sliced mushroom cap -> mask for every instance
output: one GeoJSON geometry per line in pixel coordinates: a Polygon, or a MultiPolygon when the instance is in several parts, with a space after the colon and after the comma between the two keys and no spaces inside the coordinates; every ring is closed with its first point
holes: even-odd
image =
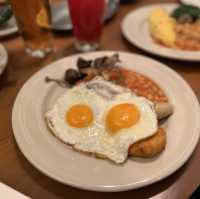
{"type": "Polygon", "coordinates": [[[77,61],[77,65],[78,69],[88,68],[92,66],[92,64],[93,60],[87,60],[81,57],[79,57],[77,61]]]}
{"type": "Polygon", "coordinates": [[[65,78],[65,81],[69,83],[71,85],[75,84],[76,82],[82,78],[82,74],[78,71],[74,69],[68,69],[67,71],[66,69],[64,80],[65,78]]]}

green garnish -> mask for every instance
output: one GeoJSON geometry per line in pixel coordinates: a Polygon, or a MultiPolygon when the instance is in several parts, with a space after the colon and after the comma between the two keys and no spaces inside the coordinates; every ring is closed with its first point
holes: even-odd
{"type": "Polygon", "coordinates": [[[178,19],[183,15],[187,15],[191,17],[194,23],[198,18],[199,20],[200,16],[200,8],[196,7],[192,5],[189,5],[181,4],[178,8],[173,11],[172,16],[173,17],[177,20],[178,19]]]}

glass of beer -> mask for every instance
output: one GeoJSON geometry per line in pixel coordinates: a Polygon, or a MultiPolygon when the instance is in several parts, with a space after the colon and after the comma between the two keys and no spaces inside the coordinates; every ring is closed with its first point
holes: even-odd
{"type": "Polygon", "coordinates": [[[99,42],[102,29],[104,12],[105,4],[105,0],[70,0],[66,1],[68,2],[73,28],[74,35],[76,36],[76,40],[75,47],[80,51],[91,51],[97,49],[99,46],[99,42]]]}
{"type": "Polygon", "coordinates": [[[52,36],[48,28],[51,22],[50,9],[50,7],[49,0],[10,0],[17,22],[19,29],[24,41],[27,53],[34,57],[43,58],[47,53],[51,52],[52,48],[52,41],[51,43],[52,36]]]}

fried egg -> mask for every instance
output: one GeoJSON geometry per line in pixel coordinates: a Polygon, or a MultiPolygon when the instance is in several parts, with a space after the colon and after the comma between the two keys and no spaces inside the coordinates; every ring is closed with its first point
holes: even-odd
{"type": "Polygon", "coordinates": [[[54,105],[45,115],[47,123],[54,135],[67,144],[71,145],[75,149],[81,151],[99,155],[107,158],[116,163],[122,163],[126,161],[128,154],[129,147],[136,142],[153,135],[157,130],[157,118],[151,102],[144,98],[137,96],[129,90],[102,79],[96,79],[89,82],[78,85],[70,89],[56,101],[54,105]]]}

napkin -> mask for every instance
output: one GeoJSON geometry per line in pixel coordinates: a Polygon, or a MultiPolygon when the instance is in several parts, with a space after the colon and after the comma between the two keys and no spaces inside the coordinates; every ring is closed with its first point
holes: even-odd
{"type": "Polygon", "coordinates": [[[3,199],[30,199],[30,198],[20,193],[6,185],[2,183],[0,183],[0,198],[3,199]]]}

